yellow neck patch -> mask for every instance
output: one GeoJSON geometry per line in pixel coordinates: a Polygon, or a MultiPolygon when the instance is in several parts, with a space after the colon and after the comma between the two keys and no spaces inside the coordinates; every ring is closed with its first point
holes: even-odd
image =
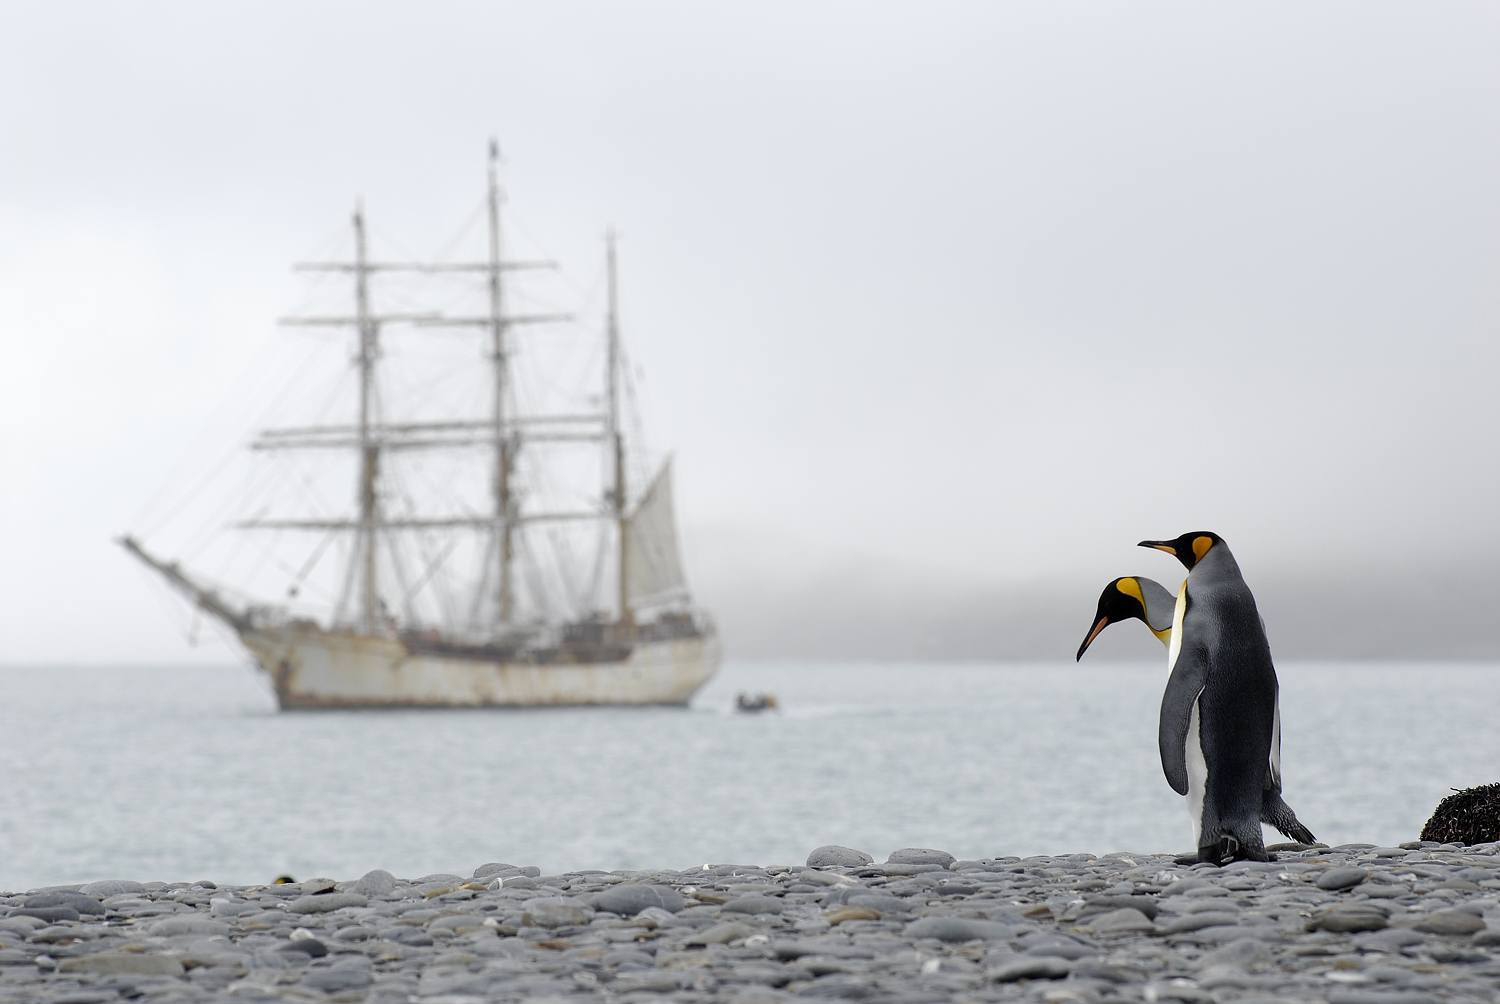
{"type": "Polygon", "coordinates": [[[1200,536],[1195,538],[1192,544],[1193,552],[1196,560],[1201,560],[1206,555],[1213,545],[1213,539],[1207,536],[1200,536]]]}

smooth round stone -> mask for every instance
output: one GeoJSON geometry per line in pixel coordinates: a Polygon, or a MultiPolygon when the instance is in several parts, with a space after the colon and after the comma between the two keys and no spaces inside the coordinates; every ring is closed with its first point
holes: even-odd
{"type": "Polygon", "coordinates": [[[1098,954],[1098,949],[1064,937],[1054,936],[1046,936],[1029,940],[1025,943],[1024,955],[1054,957],[1070,960],[1075,960],[1098,954]]]}
{"type": "Polygon", "coordinates": [[[931,938],[946,942],[964,942],[974,940],[999,940],[1008,938],[1014,930],[1011,926],[992,921],[953,917],[923,917],[907,925],[903,933],[908,939],[931,938]]]}
{"type": "Polygon", "coordinates": [[[785,908],[785,903],[780,899],[774,897],[761,895],[748,895],[739,897],[723,905],[722,911],[729,913],[740,913],[753,915],[774,914],[781,914],[785,908]]]}
{"type": "Polygon", "coordinates": [[[1361,951],[1397,954],[1409,946],[1423,943],[1428,940],[1414,930],[1399,928],[1394,928],[1361,935],[1355,939],[1355,944],[1361,951]]]}
{"type": "Polygon", "coordinates": [[[1323,872],[1316,881],[1317,888],[1329,891],[1337,891],[1354,887],[1365,881],[1369,874],[1367,869],[1356,867],[1336,867],[1323,872]]]}
{"type": "Polygon", "coordinates": [[[86,895],[103,899],[116,895],[129,894],[137,894],[144,891],[144,886],[139,882],[124,880],[103,880],[89,883],[81,887],[79,891],[86,895]]]}
{"type": "Polygon", "coordinates": [[[353,966],[337,966],[328,968],[309,969],[302,978],[303,985],[329,993],[351,990],[358,990],[369,986],[373,981],[370,972],[362,968],[353,966]]]}
{"type": "Polygon", "coordinates": [[[1136,909],[1151,919],[1156,919],[1159,908],[1155,897],[1132,895],[1102,895],[1089,897],[1085,900],[1085,911],[1096,910],[1100,911],[1113,909],[1130,908],[1136,909]]]}
{"type": "Polygon", "coordinates": [[[1124,907],[1098,915],[1091,919],[1086,926],[1093,934],[1104,936],[1113,936],[1146,932],[1154,929],[1153,921],[1139,910],[1132,907],[1124,907]]]}
{"type": "Polygon", "coordinates": [[[1326,999],[1329,1004],[1433,1004],[1438,999],[1428,993],[1407,991],[1387,990],[1342,989],[1330,991],[1326,999]]]}
{"type": "Polygon", "coordinates": [[[1353,906],[1335,908],[1318,912],[1305,924],[1308,931],[1326,931],[1338,933],[1352,933],[1383,930],[1390,925],[1384,912],[1372,907],[1353,906]]]}
{"type": "Polygon", "coordinates": [[[592,897],[592,902],[595,909],[627,916],[634,916],[649,908],[658,908],[674,914],[685,907],[685,900],[677,891],[668,886],[633,883],[622,883],[603,890],[592,897]]]}
{"type": "Polygon", "coordinates": [[[426,925],[429,932],[445,931],[455,933],[465,933],[485,926],[485,918],[474,914],[457,914],[442,916],[434,919],[426,925]]]}
{"type": "Polygon", "coordinates": [[[945,870],[956,861],[954,856],[944,851],[926,848],[903,848],[892,852],[887,860],[886,864],[905,865],[938,865],[945,870]]]}
{"type": "Polygon", "coordinates": [[[1066,960],[1053,957],[1033,957],[1013,960],[987,971],[986,975],[992,982],[1003,983],[1035,979],[1061,979],[1067,977],[1071,970],[1071,964],[1066,960]]]}
{"type": "Polygon", "coordinates": [[[82,915],[103,915],[106,911],[99,899],[92,896],[71,892],[62,892],[28,896],[22,903],[23,908],[70,908],[82,915]]]}
{"type": "Polygon", "coordinates": [[[828,867],[861,867],[873,863],[873,857],[865,852],[838,845],[825,845],[814,850],[807,856],[806,865],[813,868],[828,867]]]}
{"type": "Polygon", "coordinates": [[[532,926],[548,928],[583,925],[588,923],[596,911],[582,900],[572,897],[538,897],[526,901],[523,916],[524,922],[532,926]]]}
{"type": "Polygon", "coordinates": [[[1241,919],[1238,915],[1211,911],[1199,911],[1156,925],[1155,932],[1162,935],[1172,935],[1199,931],[1207,928],[1219,926],[1234,926],[1241,923],[1241,919]]]}
{"type": "Polygon", "coordinates": [[[168,956],[139,953],[113,952],[104,952],[95,954],[63,959],[57,964],[60,973],[84,973],[104,975],[167,976],[179,977],[184,974],[183,965],[176,959],[168,956]]]}
{"type": "Polygon", "coordinates": [[[10,910],[7,917],[30,917],[47,924],[69,921],[76,921],[80,919],[80,913],[71,907],[29,907],[10,910]]]}
{"type": "Polygon", "coordinates": [[[1415,929],[1427,933],[1445,935],[1470,935],[1487,928],[1483,918],[1462,910],[1440,910],[1424,917],[1414,925],[1415,929]]]}
{"type": "Polygon", "coordinates": [[[393,892],[397,884],[395,877],[387,871],[380,869],[376,869],[368,872],[352,885],[350,891],[367,896],[386,896],[393,892]]]}
{"type": "Polygon", "coordinates": [[[755,933],[751,927],[739,922],[726,922],[714,925],[690,937],[685,943],[690,946],[698,945],[702,946],[728,944],[748,937],[755,933]]]}
{"type": "Polygon", "coordinates": [[[1244,970],[1257,967],[1270,961],[1271,954],[1264,942],[1251,938],[1241,938],[1229,942],[1204,954],[1199,960],[1199,965],[1205,968],[1217,966],[1244,970]]]}
{"type": "Polygon", "coordinates": [[[152,936],[167,937],[194,935],[222,936],[229,934],[230,928],[228,923],[210,918],[196,915],[184,915],[167,917],[150,924],[148,930],[152,936]]]}
{"type": "Polygon", "coordinates": [[[302,896],[288,904],[287,911],[297,914],[315,914],[332,912],[343,908],[367,906],[368,900],[364,895],[351,892],[333,892],[302,896]]]}

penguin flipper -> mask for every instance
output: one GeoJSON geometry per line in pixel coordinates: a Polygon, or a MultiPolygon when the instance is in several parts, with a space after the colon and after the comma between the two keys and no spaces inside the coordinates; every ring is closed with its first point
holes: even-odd
{"type": "Polygon", "coordinates": [[[1266,782],[1267,787],[1279,792],[1282,788],[1281,771],[1281,724],[1279,708],[1279,683],[1275,690],[1275,695],[1273,699],[1273,718],[1272,739],[1269,756],[1268,772],[1266,782]]]}
{"type": "Polygon", "coordinates": [[[1185,647],[1179,650],[1164,692],[1159,721],[1159,751],[1164,774],[1171,788],[1180,795],[1187,795],[1189,788],[1186,748],[1193,708],[1206,683],[1206,669],[1202,651],[1185,647]]]}
{"type": "Polygon", "coordinates": [[[1262,822],[1270,825],[1290,839],[1305,844],[1316,844],[1316,839],[1310,830],[1300,823],[1291,807],[1284,802],[1278,790],[1268,787],[1263,791],[1260,817],[1262,822]]]}

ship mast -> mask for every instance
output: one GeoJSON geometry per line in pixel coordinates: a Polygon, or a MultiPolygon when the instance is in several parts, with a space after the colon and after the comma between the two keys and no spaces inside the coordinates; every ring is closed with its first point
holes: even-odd
{"type": "Polygon", "coordinates": [[[356,293],[356,322],[359,338],[359,406],[358,433],[360,457],[358,500],[358,519],[360,526],[356,541],[355,558],[360,564],[360,625],[366,632],[374,630],[378,604],[378,589],[376,565],[376,537],[379,519],[376,485],[379,473],[379,450],[370,437],[373,382],[378,340],[378,326],[369,309],[367,245],[362,206],[358,206],[353,217],[356,242],[356,256],[354,266],[356,293]]]}
{"type": "Polygon", "coordinates": [[[619,344],[616,237],[612,228],[606,235],[608,304],[607,311],[607,401],[606,436],[612,451],[614,483],[610,495],[617,534],[617,581],[619,622],[624,625],[633,624],[633,612],[629,606],[626,510],[627,489],[623,439],[619,414],[619,344]]]}
{"type": "Polygon", "coordinates": [[[492,421],[495,451],[494,504],[498,550],[497,620],[499,625],[508,625],[513,619],[513,590],[512,586],[514,514],[511,501],[510,480],[513,458],[505,421],[505,403],[507,388],[507,358],[503,301],[500,216],[501,194],[498,181],[498,144],[492,139],[489,150],[488,181],[488,279],[493,377],[492,421]]]}

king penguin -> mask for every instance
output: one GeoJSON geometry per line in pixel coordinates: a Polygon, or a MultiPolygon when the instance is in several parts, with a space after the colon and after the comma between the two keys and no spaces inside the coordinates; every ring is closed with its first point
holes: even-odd
{"type": "Polygon", "coordinates": [[[1280,788],[1278,685],[1265,632],[1253,597],[1227,544],[1216,533],[1195,530],[1172,540],[1140,541],[1140,546],[1158,549],[1177,557],[1190,572],[1177,595],[1168,660],[1170,671],[1159,718],[1159,750],[1164,773],[1173,790],[1188,797],[1200,862],[1224,864],[1241,859],[1268,861],[1260,828],[1262,793],[1267,784],[1280,788]]]}
{"type": "MultiPolygon", "coordinates": [[[[1105,586],[1100,596],[1093,625],[1077,652],[1076,660],[1081,660],[1083,654],[1103,630],[1112,623],[1138,618],[1170,650],[1176,604],[1173,594],[1161,584],[1143,576],[1124,576],[1113,580],[1105,586]]],[[[1273,770],[1272,763],[1279,763],[1279,727],[1276,733],[1277,744],[1267,762],[1266,779],[1261,793],[1260,820],[1276,829],[1291,840],[1306,844],[1316,843],[1316,838],[1298,819],[1294,811],[1282,798],[1280,773],[1273,770]]],[[[1279,700],[1275,720],[1279,724],[1279,700]]]]}

